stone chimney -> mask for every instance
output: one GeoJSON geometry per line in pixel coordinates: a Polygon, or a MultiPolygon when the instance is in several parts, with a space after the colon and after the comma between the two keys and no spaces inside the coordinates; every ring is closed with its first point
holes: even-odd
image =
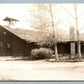
{"type": "Polygon", "coordinates": [[[74,29],[75,31],[74,27],[70,27],[70,53],[72,58],[75,54],[75,33],[74,29]]]}
{"type": "Polygon", "coordinates": [[[70,41],[75,41],[75,36],[74,27],[70,27],[70,41]]]}

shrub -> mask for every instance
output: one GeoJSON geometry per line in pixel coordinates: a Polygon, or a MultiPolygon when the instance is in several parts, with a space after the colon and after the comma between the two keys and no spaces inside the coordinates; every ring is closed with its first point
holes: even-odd
{"type": "Polygon", "coordinates": [[[34,49],[31,51],[31,55],[32,59],[47,59],[51,58],[51,57],[53,53],[54,52],[50,49],[46,48],[41,48],[37,49],[34,49]]]}

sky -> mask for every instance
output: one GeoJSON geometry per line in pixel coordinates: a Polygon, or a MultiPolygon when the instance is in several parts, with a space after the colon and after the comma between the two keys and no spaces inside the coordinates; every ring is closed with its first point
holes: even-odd
{"type": "Polygon", "coordinates": [[[17,26],[18,28],[31,29],[28,25],[27,18],[28,20],[29,14],[28,12],[27,12],[30,7],[28,3],[28,5],[24,4],[0,4],[0,24],[4,24],[3,25],[7,23],[2,20],[6,17],[16,18],[15,19],[19,20],[19,23],[18,21],[17,26]]]}
{"type": "MultiPolygon", "coordinates": [[[[0,24],[5,25],[6,25],[6,22],[3,21],[4,18],[8,16],[9,17],[15,18],[19,20],[19,21],[16,26],[19,28],[30,29],[34,29],[29,26],[30,23],[29,22],[30,18],[31,20],[32,18],[29,11],[29,10],[33,11],[31,10],[34,9],[33,4],[0,4],[0,24]]],[[[57,23],[58,20],[61,20],[59,24],[54,28],[61,28],[67,31],[68,33],[69,31],[69,27],[71,26],[76,27],[75,24],[75,19],[74,19],[75,17],[74,4],[53,4],[52,6],[54,18],[54,22],[57,23]]],[[[84,23],[84,4],[77,4],[77,14],[79,18],[78,19],[78,23],[79,23],[78,25],[80,32],[84,32],[84,27],[83,29],[84,23]]]]}

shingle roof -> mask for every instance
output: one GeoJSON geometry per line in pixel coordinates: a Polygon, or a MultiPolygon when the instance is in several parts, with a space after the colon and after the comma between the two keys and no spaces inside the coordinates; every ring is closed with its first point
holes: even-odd
{"type": "Polygon", "coordinates": [[[30,41],[35,42],[37,41],[37,38],[33,38],[37,35],[35,31],[31,30],[22,29],[18,28],[12,28],[8,26],[6,26],[0,25],[1,26],[6,29],[10,32],[17,36],[18,37],[26,41],[30,41]]]}
{"type": "MultiPolygon", "coordinates": [[[[34,42],[38,42],[39,40],[43,40],[45,39],[40,36],[41,35],[38,31],[28,30],[24,29],[16,28],[15,29],[8,26],[6,26],[0,25],[1,26],[9,31],[20,38],[26,41],[34,42]]],[[[70,40],[69,36],[70,38],[69,34],[62,34],[64,35],[60,35],[58,39],[58,41],[63,42],[71,41],[70,40]]],[[[84,41],[84,33],[81,33],[80,36],[80,41],[84,41]]],[[[75,34],[75,38],[74,41],[78,40],[77,39],[75,34]]],[[[46,34],[47,34],[47,33],[46,32],[46,34]]]]}

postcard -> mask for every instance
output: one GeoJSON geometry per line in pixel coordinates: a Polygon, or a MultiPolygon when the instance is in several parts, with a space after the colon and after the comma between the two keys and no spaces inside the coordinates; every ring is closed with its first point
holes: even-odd
{"type": "Polygon", "coordinates": [[[84,52],[84,4],[82,3],[55,3],[10,3],[0,3],[0,81],[83,81],[84,79],[84,52]]]}

